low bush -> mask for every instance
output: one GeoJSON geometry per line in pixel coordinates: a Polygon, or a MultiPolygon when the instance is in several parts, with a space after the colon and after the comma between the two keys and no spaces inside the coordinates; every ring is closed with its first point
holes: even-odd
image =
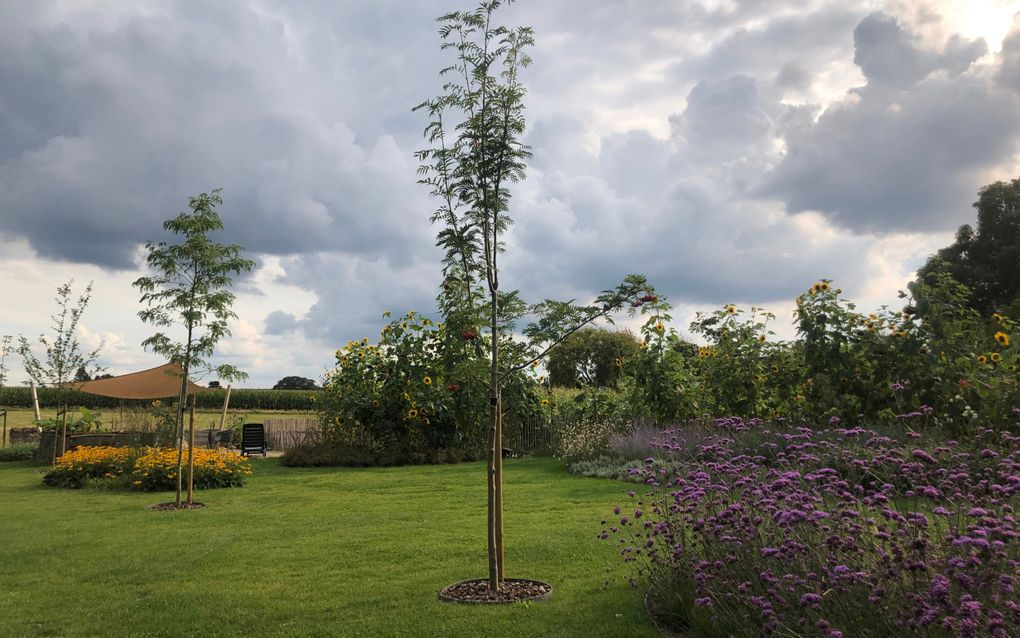
{"type": "Polygon", "coordinates": [[[38,449],[38,446],[33,444],[18,444],[6,448],[0,449],[0,462],[8,462],[28,460],[33,460],[38,449]]]}
{"type": "Polygon", "coordinates": [[[460,448],[428,449],[413,449],[395,446],[381,446],[370,440],[356,439],[341,436],[324,441],[309,442],[286,450],[280,461],[281,465],[292,467],[330,467],[335,466],[358,467],[390,466],[455,463],[478,460],[484,457],[484,452],[480,449],[467,450],[460,448]]]}
{"type": "MultiPolygon", "coordinates": [[[[56,463],[43,477],[44,484],[57,487],[78,488],[97,483],[147,491],[171,490],[176,488],[176,473],[177,451],[172,448],[87,447],[75,448],[58,458],[56,463]]],[[[197,448],[194,452],[194,488],[241,487],[252,472],[248,461],[235,452],[219,449],[210,450],[197,448]]]]}
{"type": "Polygon", "coordinates": [[[649,458],[647,467],[632,470],[635,478],[651,486],[647,494],[630,493],[635,503],[625,512],[619,506],[600,536],[617,544],[624,561],[636,567],[635,580],[648,586],[651,606],[672,625],[705,636],[821,636],[826,638],[897,636],[1020,636],[1020,607],[1016,603],[1020,557],[1020,525],[1015,517],[1020,491],[1020,439],[1007,429],[976,429],[968,442],[946,440],[905,427],[895,437],[863,427],[842,427],[837,418],[821,429],[723,418],[715,423],[716,436],[700,432],[691,437],[681,429],[664,431],[657,444],[678,462],[663,466],[649,458]]]}

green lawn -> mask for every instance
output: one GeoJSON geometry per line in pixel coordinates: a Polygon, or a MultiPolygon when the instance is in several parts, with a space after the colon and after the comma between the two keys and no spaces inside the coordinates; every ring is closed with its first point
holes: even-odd
{"type": "Polygon", "coordinates": [[[0,636],[411,636],[657,636],[643,610],[640,593],[624,583],[613,546],[596,539],[600,518],[624,497],[627,486],[618,482],[571,477],[552,459],[527,459],[506,462],[506,576],[543,579],[555,587],[551,599],[538,603],[486,607],[440,603],[435,593],[452,581],[485,576],[485,495],[483,464],[367,469],[296,469],[279,467],[275,459],[259,460],[247,487],[197,493],[208,509],[190,512],[152,512],[144,506],[169,499],[167,495],[91,490],[73,491],[42,487],[39,467],[24,463],[0,463],[0,636]],[[618,575],[606,590],[601,586],[609,566],[618,575]]]}

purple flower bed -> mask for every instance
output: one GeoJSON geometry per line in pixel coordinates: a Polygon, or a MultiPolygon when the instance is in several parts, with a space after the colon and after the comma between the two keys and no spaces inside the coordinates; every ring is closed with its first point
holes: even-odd
{"type": "Polygon", "coordinates": [[[623,559],[635,568],[633,583],[647,585],[652,606],[671,625],[692,628],[698,636],[963,636],[1020,636],[1020,543],[1015,509],[1020,497],[1020,438],[1007,431],[979,430],[968,442],[940,441],[905,430],[892,437],[863,427],[841,427],[837,421],[820,430],[730,419],[716,420],[711,436],[677,429],[663,431],[655,445],[680,462],[663,466],[650,457],[645,468],[632,471],[648,488],[603,525],[602,539],[618,544],[623,559]]]}

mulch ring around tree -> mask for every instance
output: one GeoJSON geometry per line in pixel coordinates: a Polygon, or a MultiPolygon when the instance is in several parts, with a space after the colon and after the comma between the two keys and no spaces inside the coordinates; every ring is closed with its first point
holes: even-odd
{"type": "Polygon", "coordinates": [[[179,504],[175,502],[167,502],[147,506],[147,509],[158,511],[194,510],[206,508],[205,503],[195,502],[190,503],[183,502],[179,504]]]}
{"type": "Polygon", "coordinates": [[[495,591],[489,589],[488,579],[476,579],[459,582],[448,586],[439,592],[438,596],[441,601],[475,604],[507,604],[515,602],[533,600],[542,600],[549,597],[553,588],[548,584],[540,581],[527,579],[504,579],[499,589],[495,591]]]}

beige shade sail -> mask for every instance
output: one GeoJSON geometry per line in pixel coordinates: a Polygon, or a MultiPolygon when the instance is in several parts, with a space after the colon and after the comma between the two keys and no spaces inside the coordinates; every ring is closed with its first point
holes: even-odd
{"type": "MultiPolygon", "coordinates": [[[[180,396],[182,368],[178,363],[169,363],[158,367],[138,372],[85,382],[72,382],[64,385],[70,388],[91,394],[124,399],[156,399],[180,396]]],[[[210,390],[207,388],[196,384],[188,380],[188,395],[210,390]]]]}

